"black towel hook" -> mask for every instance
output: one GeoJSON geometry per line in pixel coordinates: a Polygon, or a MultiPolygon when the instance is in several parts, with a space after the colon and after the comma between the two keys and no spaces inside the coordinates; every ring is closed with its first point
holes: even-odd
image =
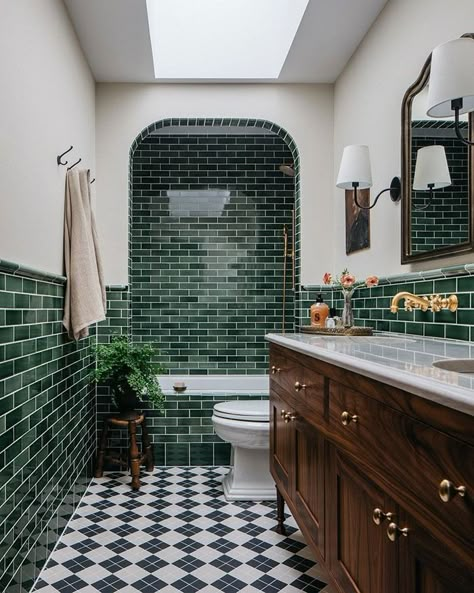
{"type": "Polygon", "coordinates": [[[96,179],[94,177],[90,182],[90,184],[93,184],[94,183],[96,179]]]}
{"type": "Polygon", "coordinates": [[[82,161],[82,158],[79,158],[78,160],[69,167],[68,166],[67,171],[69,171],[82,161]]]}
{"type": "Polygon", "coordinates": [[[70,148],[61,154],[57,156],[57,164],[63,166],[67,165],[68,163],[68,161],[62,162],[62,157],[68,153],[73,149],[73,145],[71,145],[70,148]]]}

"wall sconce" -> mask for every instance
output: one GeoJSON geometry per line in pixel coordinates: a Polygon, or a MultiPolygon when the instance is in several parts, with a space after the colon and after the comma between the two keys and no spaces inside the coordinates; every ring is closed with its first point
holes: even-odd
{"type": "Polygon", "coordinates": [[[412,205],[413,210],[426,210],[432,203],[434,196],[434,190],[440,189],[451,185],[451,180],[444,146],[440,145],[433,145],[420,148],[417,152],[417,156],[413,184],[413,189],[417,191],[429,191],[429,196],[428,201],[425,206],[419,207],[412,205]]]}
{"type": "Polygon", "coordinates": [[[455,123],[455,131],[459,140],[468,145],[474,145],[474,143],[464,138],[459,127],[459,115],[474,111],[474,38],[470,34],[461,38],[449,41],[438,46],[432,51],[427,115],[434,118],[451,117],[454,113],[455,123]]]}
{"type": "Polygon", "coordinates": [[[399,177],[394,177],[391,182],[390,187],[383,190],[377,195],[372,205],[367,207],[360,205],[357,194],[357,189],[366,189],[372,187],[372,178],[369,151],[368,146],[364,145],[349,145],[344,148],[337,180],[336,186],[343,189],[353,190],[355,204],[362,209],[368,210],[373,208],[382,194],[389,190],[392,201],[396,202],[400,200],[401,194],[401,185],[399,177]]]}

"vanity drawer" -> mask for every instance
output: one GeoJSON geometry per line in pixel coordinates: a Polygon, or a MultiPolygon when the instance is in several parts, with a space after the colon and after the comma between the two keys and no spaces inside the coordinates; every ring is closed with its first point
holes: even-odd
{"type": "Polygon", "coordinates": [[[328,379],[319,373],[313,370],[303,363],[306,359],[302,357],[302,361],[298,361],[296,357],[287,357],[281,354],[279,350],[272,349],[270,360],[270,386],[275,385],[284,392],[286,398],[292,405],[297,413],[305,416],[306,420],[319,426],[326,416],[327,406],[328,379]]]}
{"type": "Polygon", "coordinates": [[[474,555],[473,533],[474,529],[474,447],[441,432],[357,391],[335,382],[331,382],[329,397],[329,433],[334,441],[372,470],[371,475],[380,482],[388,486],[390,494],[406,509],[413,513],[441,538],[456,542],[458,549],[471,550],[474,555]],[[440,498],[439,489],[444,479],[457,487],[463,485],[467,491],[463,497],[454,491],[446,503],[440,498]]]}
{"type": "Polygon", "coordinates": [[[326,416],[329,381],[324,376],[305,366],[301,365],[298,369],[298,373],[293,387],[295,395],[294,398],[294,404],[296,412],[303,417],[310,423],[319,427],[326,423],[326,416]]]}
{"type": "Polygon", "coordinates": [[[269,372],[270,382],[270,386],[275,385],[288,394],[292,400],[295,393],[295,383],[298,379],[296,378],[301,375],[300,369],[301,365],[292,357],[286,356],[278,349],[272,348],[270,352],[270,367],[269,372]]]}

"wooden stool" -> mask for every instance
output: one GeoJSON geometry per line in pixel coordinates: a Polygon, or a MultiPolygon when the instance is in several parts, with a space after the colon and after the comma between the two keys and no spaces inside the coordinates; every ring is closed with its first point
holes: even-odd
{"type": "Polygon", "coordinates": [[[144,464],[148,473],[154,470],[154,462],[152,449],[146,425],[145,414],[136,412],[131,418],[122,416],[112,416],[105,418],[98,451],[95,472],[94,474],[97,479],[103,476],[104,461],[111,461],[130,468],[132,477],[131,486],[134,491],[140,489],[140,466],[144,464]],[[129,435],[129,451],[128,456],[125,460],[122,456],[115,455],[114,452],[107,449],[107,444],[108,430],[113,427],[123,428],[127,427],[129,435]],[[142,454],[139,452],[136,435],[138,425],[142,426],[142,454]]]}

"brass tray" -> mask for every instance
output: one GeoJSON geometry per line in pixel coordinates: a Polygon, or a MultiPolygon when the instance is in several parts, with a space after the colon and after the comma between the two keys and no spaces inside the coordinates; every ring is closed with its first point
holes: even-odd
{"type": "Polygon", "coordinates": [[[310,326],[306,325],[304,326],[300,326],[300,332],[305,333],[319,335],[342,336],[373,336],[373,328],[369,327],[356,326],[345,328],[346,327],[338,328],[325,328],[314,326],[310,326]]]}

